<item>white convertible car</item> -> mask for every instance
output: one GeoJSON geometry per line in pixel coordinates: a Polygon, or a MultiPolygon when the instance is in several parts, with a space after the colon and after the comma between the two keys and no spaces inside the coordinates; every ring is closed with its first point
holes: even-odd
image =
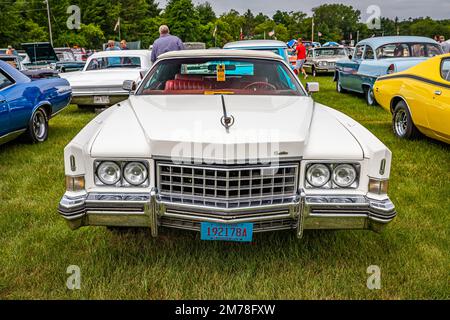
{"type": "Polygon", "coordinates": [[[122,85],[125,80],[134,80],[137,84],[145,74],[151,68],[151,61],[150,59],[151,51],[147,50],[118,50],[114,51],[105,51],[96,53],[89,57],[82,71],[67,73],[61,73],[60,76],[68,80],[71,85],[73,92],[72,104],[76,104],[81,108],[86,108],[108,106],[115,104],[128,98],[128,92],[122,89],[122,85]]]}
{"type": "Polygon", "coordinates": [[[203,240],[251,241],[254,232],[294,229],[300,238],[304,229],[368,229],[379,231],[396,216],[395,209],[387,194],[392,153],[369,131],[348,116],[314,101],[310,94],[318,90],[318,83],[309,83],[306,91],[289,66],[280,56],[267,52],[232,50],[193,50],[162,54],[138,87],[131,81],[124,82],[124,88],[131,91],[130,97],[103,112],[88,124],[65,148],[66,192],[59,203],[59,212],[73,229],[88,225],[118,227],[149,227],[153,236],[157,236],[160,228],[165,227],[199,231],[203,240]]]}

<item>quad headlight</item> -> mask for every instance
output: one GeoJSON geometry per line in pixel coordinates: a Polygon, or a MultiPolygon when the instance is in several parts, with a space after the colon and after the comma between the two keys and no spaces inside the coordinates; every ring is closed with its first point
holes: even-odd
{"type": "Polygon", "coordinates": [[[307,181],[311,184],[311,186],[319,188],[320,187],[324,186],[330,179],[330,171],[328,167],[326,165],[322,164],[315,164],[311,166],[310,166],[307,171],[306,176],[307,181]]]}
{"type": "Polygon", "coordinates": [[[355,188],[358,186],[359,170],[359,164],[339,163],[316,163],[307,165],[306,170],[306,175],[305,188],[355,188]]]}
{"type": "Polygon", "coordinates": [[[131,163],[126,164],[124,168],[124,177],[127,182],[134,186],[137,186],[142,184],[146,181],[148,174],[147,168],[141,163],[139,162],[129,162],[131,163]]]}
{"type": "Polygon", "coordinates": [[[336,166],[333,171],[332,176],[333,182],[340,187],[345,188],[350,186],[355,182],[357,175],[356,169],[351,165],[347,164],[342,164],[337,166],[336,166]]]}
{"type": "Polygon", "coordinates": [[[132,187],[147,187],[149,184],[149,172],[147,163],[136,161],[97,161],[94,163],[95,179],[95,184],[101,186],[132,187]]]}
{"type": "Polygon", "coordinates": [[[97,176],[102,183],[106,185],[113,185],[117,183],[118,183],[121,178],[121,170],[118,164],[114,162],[106,161],[101,163],[100,164],[97,169],[97,176]]]}

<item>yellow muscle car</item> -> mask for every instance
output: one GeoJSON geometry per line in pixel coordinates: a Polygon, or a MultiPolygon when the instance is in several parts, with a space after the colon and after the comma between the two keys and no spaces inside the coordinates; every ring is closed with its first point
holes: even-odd
{"type": "Polygon", "coordinates": [[[392,125],[394,132],[398,137],[412,139],[417,137],[422,133],[427,136],[450,144],[450,54],[445,54],[434,57],[411,68],[404,71],[378,78],[374,85],[374,94],[377,101],[383,108],[391,112],[393,116],[392,125]]]}

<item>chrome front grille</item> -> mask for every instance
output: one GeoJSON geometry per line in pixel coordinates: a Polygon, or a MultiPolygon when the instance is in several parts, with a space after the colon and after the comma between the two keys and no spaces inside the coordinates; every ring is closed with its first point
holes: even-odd
{"type": "Polygon", "coordinates": [[[157,162],[157,186],[159,190],[160,199],[165,202],[180,204],[198,205],[198,206],[227,209],[282,204],[293,202],[297,194],[299,169],[299,163],[281,163],[276,166],[248,165],[205,166],[180,165],[167,162],[157,162]]]}

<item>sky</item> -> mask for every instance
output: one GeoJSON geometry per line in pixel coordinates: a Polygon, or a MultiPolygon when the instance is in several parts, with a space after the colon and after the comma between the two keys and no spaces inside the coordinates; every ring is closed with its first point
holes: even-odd
{"type": "MultiPolygon", "coordinates": [[[[394,18],[398,16],[401,20],[404,19],[429,16],[435,19],[450,19],[450,0],[308,0],[310,1],[302,0],[206,0],[211,4],[218,15],[231,9],[235,9],[241,13],[249,9],[253,12],[262,12],[271,17],[277,10],[286,11],[302,11],[308,14],[312,14],[311,9],[319,5],[327,3],[341,3],[346,5],[350,5],[361,11],[361,18],[363,21],[367,20],[371,13],[366,12],[369,6],[375,5],[380,8],[381,16],[385,17],[394,18]]],[[[164,7],[168,0],[156,0],[160,3],[160,7],[164,7]]],[[[195,4],[207,1],[199,0],[192,0],[195,4]]]]}

